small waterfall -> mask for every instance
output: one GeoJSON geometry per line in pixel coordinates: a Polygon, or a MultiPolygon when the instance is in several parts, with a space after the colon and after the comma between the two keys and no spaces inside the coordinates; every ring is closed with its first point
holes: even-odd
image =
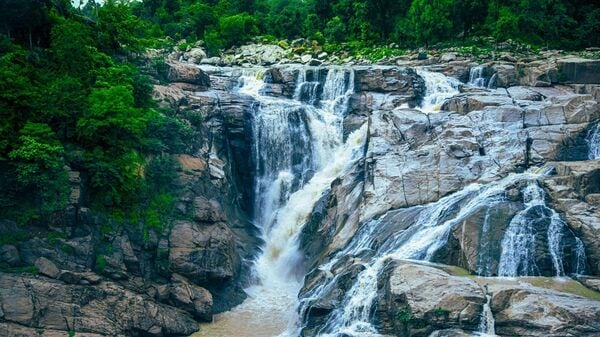
{"type": "Polygon", "coordinates": [[[304,68],[299,69],[298,75],[296,81],[296,86],[294,94],[294,99],[298,101],[305,102],[311,105],[317,105],[319,97],[319,93],[321,89],[321,84],[319,80],[319,69],[306,68],[302,67],[304,68]]]}
{"type": "MultiPolygon", "coordinates": [[[[482,314],[477,334],[475,335],[482,337],[490,337],[497,336],[495,332],[495,321],[490,305],[491,301],[491,297],[489,294],[486,294],[486,302],[484,305],[482,314]]],[[[487,293],[487,285],[485,288],[487,293]]]]}
{"type": "Polygon", "coordinates": [[[593,160],[600,159],[600,123],[598,123],[592,128],[591,128],[586,139],[588,146],[588,159],[593,160]]]}
{"type": "Polygon", "coordinates": [[[483,66],[475,66],[477,67],[472,67],[470,70],[469,76],[469,80],[468,84],[472,86],[482,88],[486,88],[486,78],[483,76],[484,68],[483,66]]]}
{"type": "Polygon", "coordinates": [[[492,244],[490,236],[490,213],[492,209],[491,207],[487,207],[485,215],[480,237],[479,251],[477,267],[477,275],[484,276],[493,276],[492,264],[493,260],[492,249],[492,244]]]}
{"type": "Polygon", "coordinates": [[[509,224],[502,241],[502,249],[498,269],[498,275],[511,277],[520,276],[536,276],[542,274],[536,260],[537,238],[544,227],[544,222],[548,223],[545,236],[547,240],[548,250],[551,260],[553,269],[556,276],[564,276],[564,234],[570,234],[575,242],[572,252],[575,260],[572,269],[574,273],[585,273],[585,252],[583,244],[580,239],[575,236],[557,212],[546,204],[546,194],[537,180],[531,180],[522,191],[525,208],[515,215],[509,224]]]}
{"type": "Polygon", "coordinates": [[[575,251],[575,263],[574,261],[575,269],[575,274],[580,275],[585,275],[586,273],[586,263],[587,259],[585,251],[585,247],[581,239],[577,237],[575,237],[576,244],[575,251]]]}
{"type": "Polygon", "coordinates": [[[486,89],[495,89],[497,84],[496,85],[498,75],[496,74],[498,73],[494,73],[491,77],[486,87],[488,88],[486,89]]]}
{"type": "Polygon", "coordinates": [[[426,91],[421,104],[420,110],[427,113],[436,112],[440,110],[445,100],[459,93],[458,89],[461,83],[455,79],[444,75],[440,73],[427,71],[422,69],[417,70],[418,75],[424,79],[426,87],[426,91]]]}

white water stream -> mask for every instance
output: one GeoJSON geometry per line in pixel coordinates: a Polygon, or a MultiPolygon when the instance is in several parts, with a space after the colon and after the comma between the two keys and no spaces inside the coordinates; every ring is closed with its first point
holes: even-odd
{"type": "Polygon", "coordinates": [[[590,130],[586,139],[588,144],[588,159],[593,160],[600,159],[600,123],[598,123],[590,130]]]}
{"type": "Polygon", "coordinates": [[[243,76],[239,92],[253,97],[259,104],[254,123],[254,156],[256,165],[255,200],[254,218],[265,243],[254,263],[255,284],[247,289],[248,299],[242,304],[230,311],[217,316],[214,323],[204,325],[196,336],[217,337],[265,337],[294,335],[299,324],[296,306],[303,273],[300,268],[302,256],[298,248],[298,236],[312,211],[314,205],[331,183],[355,162],[361,158],[366,137],[366,125],[354,131],[343,144],[342,119],[354,84],[353,71],[332,68],[328,70],[325,80],[319,81],[320,69],[300,69],[294,100],[262,96],[259,91],[264,84],[260,78],[260,73],[243,76]]]}

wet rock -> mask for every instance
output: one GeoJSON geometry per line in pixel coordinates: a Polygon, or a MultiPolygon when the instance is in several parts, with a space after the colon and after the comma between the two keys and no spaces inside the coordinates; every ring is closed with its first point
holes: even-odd
{"type": "Polygon", "coordinates": [[[581,238],[586,248],[587,259],[589,264],[587,274],[596,275],[600,273],[600,230],[600,204],[589,197],[600,193],[600,161],[580,161],[578,162],[570,162],[550,163],[549,166],[554,167],[556,175],[544,180],[557,209],[563,213],[568,224],[581,234],[581,238]]]}

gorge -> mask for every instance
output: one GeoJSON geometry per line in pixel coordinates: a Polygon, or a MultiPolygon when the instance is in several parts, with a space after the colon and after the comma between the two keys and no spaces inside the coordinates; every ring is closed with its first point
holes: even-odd
{"type": "MultiPolygon", "coordinates": [[[[175,156],[181,168],[177,178],[183,189],[174,206],[177,215],[164,233],[151,229],[146,239],[135,229],[121,228],[110,234],[102,232],[102,224],[112,221],[85,208],[78,171],[70,170],[72,212],[59,220],[72,223],[53,237],[36,227],[26,240],[0,246],[0,258],[10,264],[38,266],[39,275],[0,273],[0,336],[62,336],[73,330],[77,336],[321,337],[376,336],[598,336],[600,330],[600,61],[568,58],[555,60],[550,68],[538,63],[492,62],[480,65],[470,61],[415,60],[403,65],[325,65],[286,64],[242,66],[195,64],[174,53],[155,56],[166,60],[166,80],[154,82],[154,98],[186,122],[197,120],[194,146],[175,156]],[[98,269],[98,253],[103,253],[105,266],[98,269]]],[[[17,231],[17,226],[9,220],[0,222],[2,232],[17,231]]],[[[149,61],[144,70],[157,79],[160,75],[149,61]]]]}

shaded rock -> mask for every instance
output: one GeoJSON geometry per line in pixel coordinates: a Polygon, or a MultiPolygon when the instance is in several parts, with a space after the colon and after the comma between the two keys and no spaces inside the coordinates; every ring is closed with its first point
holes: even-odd
{"type": "Polygon", "coordinates": [[[181,277],[173,275],[174,283],[170,285],[169,291],[171,300],[176,307],[181,308],[193,314],[198,320],[208,321],[212,320],[212,308],[213,302],[211,293],[204,288],[189,284],[186,280],[181,277]]]}
{"type": "Polygon", "coordinates": [[[21,259],[18,251],[16,247],[15,246],[6,244],[7,245],[4,245],[0,246],[0,262],[3,262],[11,266],[17,266],[21,264],[21,259]]]}
{"type": "Polygon", "coordinates": [[[222,210],[221,206],[218,201],[214,200],[209,200],[204,197],[196,197],[193,202],[194,206],[194,220],[204,222],[214,222],[225,221],[225,216],[222,210]]]}
{"type": "Polygon", "coordinates": [[[557,61],[558,65],[559,77],[561,83],[571,83],[594,84],[600,84],[600,60],[595,60],[580,58],[569,58],[565,59],[561,59],[557,61]]]}
{"type": "Polygon", "coordinates": [[[169,258],[170,268],[175,272],[185,276],[195,283],[227,281],[232,278],[238,271],[239,263],[235,250],[235,242],[231,230],[223,223],[218,223],[211,225],[200,225],[187,221],[175,221],[169,237],[169,258]]]}
{"type": "Polygon", "coordinates": [[[184,336],[197,331],[197,323],[186,312],[153,302],[151,299],[131,292],[114,283],[105,282],[96,287],[68,285],[60,282],[5,274],[0,272],[0,305],[4,313],[2,320],[36,329],[41,328],[50,330],[71,331],[112,336],[117,335],[184,336]]]}

